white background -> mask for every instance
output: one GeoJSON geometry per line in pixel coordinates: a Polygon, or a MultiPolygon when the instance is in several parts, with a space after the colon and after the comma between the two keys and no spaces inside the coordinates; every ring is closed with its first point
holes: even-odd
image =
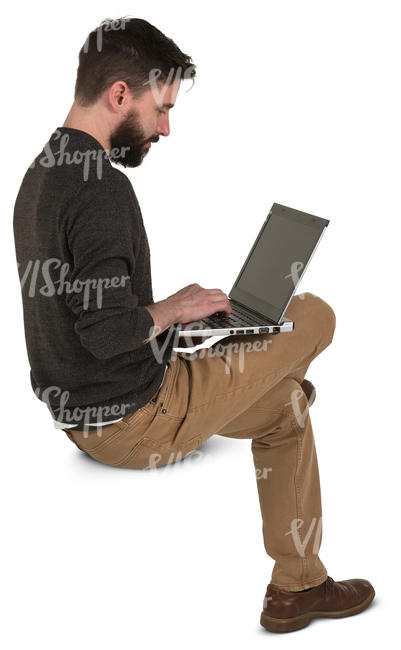
{"type": "Polygon", "coordinates": [[[3,296],[1,454],[3,646],[8,649],[173,648],[294,646],[335,648],[344,643],[380,643],[383,633],[397,627],[399,588],[400,354],[399,340],[400,96],[399,2],[340,1],[164,2],[71,2],[67,4],[15,2],[2,28],[2,228],[3,296]],[[47,409],[31,392],[12,230],[13,205],[24,172],[57,126],[61,126],[72,102],[79,47],[101,20],[129,15],[148,19],[192,56],[199,72],[192,90],[180,93],[171,115],[171,135],[155,144],[141,167],[127,172],[140,202],[151,250],[154,301],[161,299],[192,282],[228,292],[273,201],[330,219],[330,224],[299,288],[320,295],[336,311],[337,327],[333,344],[314,361],[308,374],[318,391],[311,413],[319,459],[324,517],[321,557],[334,580],[363,576],[373,582],[377,595],[371,607],[359,616],[338,620],[318,620],[295,635],[273,635],[259,627],[259,617],[274,561],[265,555],[250,442],[213,437],[202,448],[202,455],[152,472],[108,468],[84,456],[52,423],[47,409]]]}

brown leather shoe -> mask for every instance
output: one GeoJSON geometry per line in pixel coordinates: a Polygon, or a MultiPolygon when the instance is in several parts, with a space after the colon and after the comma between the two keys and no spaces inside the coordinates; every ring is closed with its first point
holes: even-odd
{"type": "Polygon", "coordinates": [[[266,629],[273,632],[288,632],[297,630],[307,626],[312,618],[317,617],[337,618],[350,616],[361,612],[366,609],[375,596],[375,592],[371,583],[363,579],[352,579],[336,582],[329,576],[325,582],[306,591],[291,592],[282,590],[270,584],[268,585],[264,602],[264,607],[260,621],[261,625],[266,629]]]}
{"type": "Polygon", "coordinates": [[[309,407],[312,405],[315,400],[316,396],[316,390],[313,384],[309,380],[305,379],[301,382],[301,386],[303,390],[307,397],[309,403],[309,407]]]}

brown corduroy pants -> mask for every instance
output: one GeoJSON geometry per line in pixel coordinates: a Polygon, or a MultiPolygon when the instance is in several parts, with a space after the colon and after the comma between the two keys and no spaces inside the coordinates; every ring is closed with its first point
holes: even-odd
{"type": "Polygon", "coordinates": [[[336,318],[333,310],[325,301],[310,292],[293,296],[285,315],[296,323],[293,332],[274,335],[229,336],[210,348],[192,353],[176,353],[169,362],[163,384],[148,403],[119,422],[88,433],[64,430],[78,447],[100,462],[124,468],[155,468],[180,460],[201,446],[207,439],[216,434],[233,438],[250,438],[263,525],[265,551],[275,560],[271,583],[282,589],[296,591],[315,586],[325,581],[328,572],[318,556],[321,541],[322,519],[319,473],[308,401],[300,386],[311,362],[331,343],[335,329],[336,318]]]}

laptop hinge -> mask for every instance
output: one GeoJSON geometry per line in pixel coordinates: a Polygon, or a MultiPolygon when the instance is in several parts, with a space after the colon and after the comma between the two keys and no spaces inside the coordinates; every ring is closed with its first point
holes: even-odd
{"type": "Polygon", "coordinates": [[[230,302],[234,303],[234,305],[238,305],[238,306],[243,308],[250,312],[259,318],[260,318],[264,319],[273,324],[278,324],[270,318],[260,313],[246,305],[243,304],[238,301],[234,300],[236,299],[229,298],[230,302]]]}

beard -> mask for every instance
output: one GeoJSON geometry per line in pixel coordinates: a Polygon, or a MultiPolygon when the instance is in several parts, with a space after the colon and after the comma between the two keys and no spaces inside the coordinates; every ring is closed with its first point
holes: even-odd
{"type": "Polygon", "coordinates": [[[134,110],[119,125],[110,136],[110,146],[111,148],[109,158],[114,163],[119,164],[125,167],[135,167],[140,165],[150,148],[144,146],[149,142],[158,142],[158,135],[151,138],[146,138],[137,114],[134,110]]]}

